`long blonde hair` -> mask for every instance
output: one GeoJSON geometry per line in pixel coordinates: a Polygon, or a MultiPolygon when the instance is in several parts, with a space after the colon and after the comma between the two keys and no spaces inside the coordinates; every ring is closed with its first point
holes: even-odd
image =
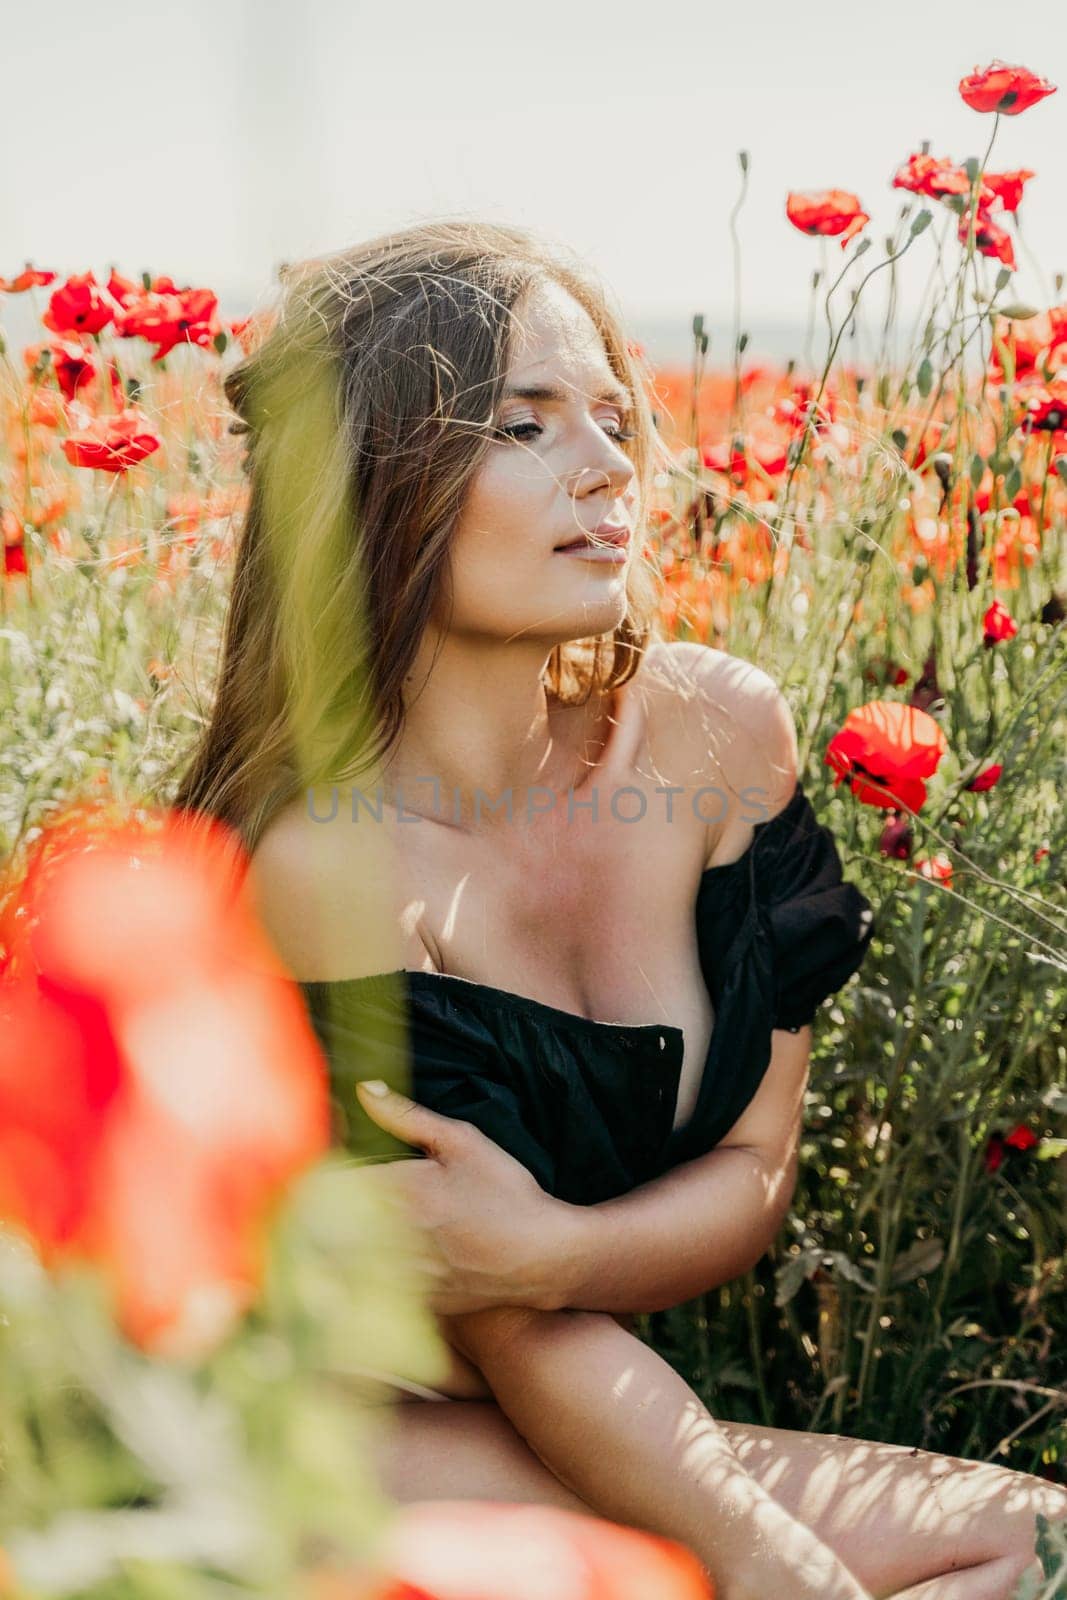
{"type": "Polygon", "coordinates": [[[469,485],[492,439],[492,422],[503,391],[516,301],[538,280],[554,279],[585,308],[602,338],[609,365],[636,397],[628,449],[635,468],[636,556],[630,567],[627,613],[613,633],[554,646],[544,677],[549,694],[569,705],[627,681],[658,628],[658,574],[642,554],[653,475],[664,457],[649,399],[649,378],[603,289],[581,262],[522,229],[477,221],[436,219],[286,270],[276,318],[264,341],[226,377],[225,390],[248,446],[249,503],[237,551],[211,715],[171,803],[227,822],[251,851],[273,813],[307,787],[354,778],[387,755],[403,731],[403,689],[447,567],[450,542],[469,485]]]}

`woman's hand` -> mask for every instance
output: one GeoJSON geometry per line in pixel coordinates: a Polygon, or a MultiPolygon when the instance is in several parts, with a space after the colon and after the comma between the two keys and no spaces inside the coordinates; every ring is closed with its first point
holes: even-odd
{"type": "Polygon", "coordinates": [[[428,1250],[420,1265],[428,1280],[427,1299],[432,1310],[449,1316],[505,1305],[552,1309],[552,1241],[560,1204],[542,1190],[530,1172],[471,1123],[440,1115],[395,1092],[375,1096],[365,1080],[357,1085],[361,1106],[376,1124],[405,1142],[423,1148],[428,1160],[398,1160],[367,1169],[375,1181],[400,1195],[428,1250]]]}

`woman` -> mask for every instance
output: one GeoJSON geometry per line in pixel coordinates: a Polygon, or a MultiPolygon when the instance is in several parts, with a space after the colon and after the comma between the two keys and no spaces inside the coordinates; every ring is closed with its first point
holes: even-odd
{"type": "Polygon", "coordinates": [[[249,438],[251,504],[238,556],[214,714],[176,801],[230,821],[253,853],[248,887],[322,1034],[353,1144],[389,1156],[416,1145],[425,1157],[374,1171],[423,1225],[435,1308],[453,1367],[440,1392],[397,1408],[379,1464],[396,1499],[486,1497],[578,1507],[682,1539],[701,1555],[726,1600],[763,1596],[995,1600],[1034,1564],[1034,1514],[1067,1514],[1066,1494],[1029,1476],[896,1447],[715,1421],[674,1371],[629,1331],[626,1314],[679,1303],[747,1270],[774,1239],[791,1200],[814,1008],[858,967],[870,936],[869,913],[797,782],[795,730],[783,698],[767,675],[718,651],[654,639],[655,582],[640,545],[658,443],[640,372],[603,293],[581,268],[520,230],[446,220],[388,236],[294,274],[275,330],[226,385],[249,438]],[[398,1077],[410,1039],[413,1099],[350,1092],[355,1080],[398,1077]]]}

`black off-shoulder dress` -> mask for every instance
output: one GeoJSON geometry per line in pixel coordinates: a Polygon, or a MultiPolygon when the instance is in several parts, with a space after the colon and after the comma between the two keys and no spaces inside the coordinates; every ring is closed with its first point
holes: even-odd
{"type": "Polygon", "coordinates": [[[818,821],[800,782],[784,810],[754,826],[754,838],[742,857],[704,870],[694,908],[699,959],[715,1018],[695,1108],[683,1126],[673,1128],[683,1055],[683,1031],[669,1024],[626,1025],[590,1019],[510,991],[447,974],[402,969],[361,978],[301,983],[308,1013],[326,1054],[341,1138],[362,1157],[385,1158],[419,1153],[381,1130],[364,1113],[353,1088],[358,1079],[379,1077],[439,1113],[469,1121],[528,1168],[545,1191],[572,1204],[592,1204],[617,1196],[715,1147],[754,1097],[769,1063],[772,1029],[799,1030],[860,966],[874,930],[871,904],[844,878],[833,835],[818,821]]]}

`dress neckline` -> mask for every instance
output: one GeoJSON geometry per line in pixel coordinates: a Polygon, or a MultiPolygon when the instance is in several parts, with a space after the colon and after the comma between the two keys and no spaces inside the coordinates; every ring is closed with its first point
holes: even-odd
{"type": "MultiPolygon", "coordinates": [[[[338,987],[354,988],[368,992],[393,993],[395,980],[407,980],[409,986],[445,990],[455,985],[459,993],[476,993],[499,1004],[582,1032],[605,1033],[616,1039],[631,1038],[651,1040],[655,1035],[664,1036],[675,1050],[684,1046],[684,1029],[668,1023],[629,1024],[598,1019],[493,985],[436,970],[398,968],[391,971],[350,978],[322,980],[302,980],[300,986],[306,990],[321,991],[338,987]]],[[[706,881],[714,877],[728,877],[749,862],[757,844],[767,831],[790,823],[805,799],[802,783],[798,779],[791,797],[784,807],[772,816],[753,824],[753,837],[742,853],[730,861],[708,865],[702,870],[698,895],[702,892],[706,881]]]]}

